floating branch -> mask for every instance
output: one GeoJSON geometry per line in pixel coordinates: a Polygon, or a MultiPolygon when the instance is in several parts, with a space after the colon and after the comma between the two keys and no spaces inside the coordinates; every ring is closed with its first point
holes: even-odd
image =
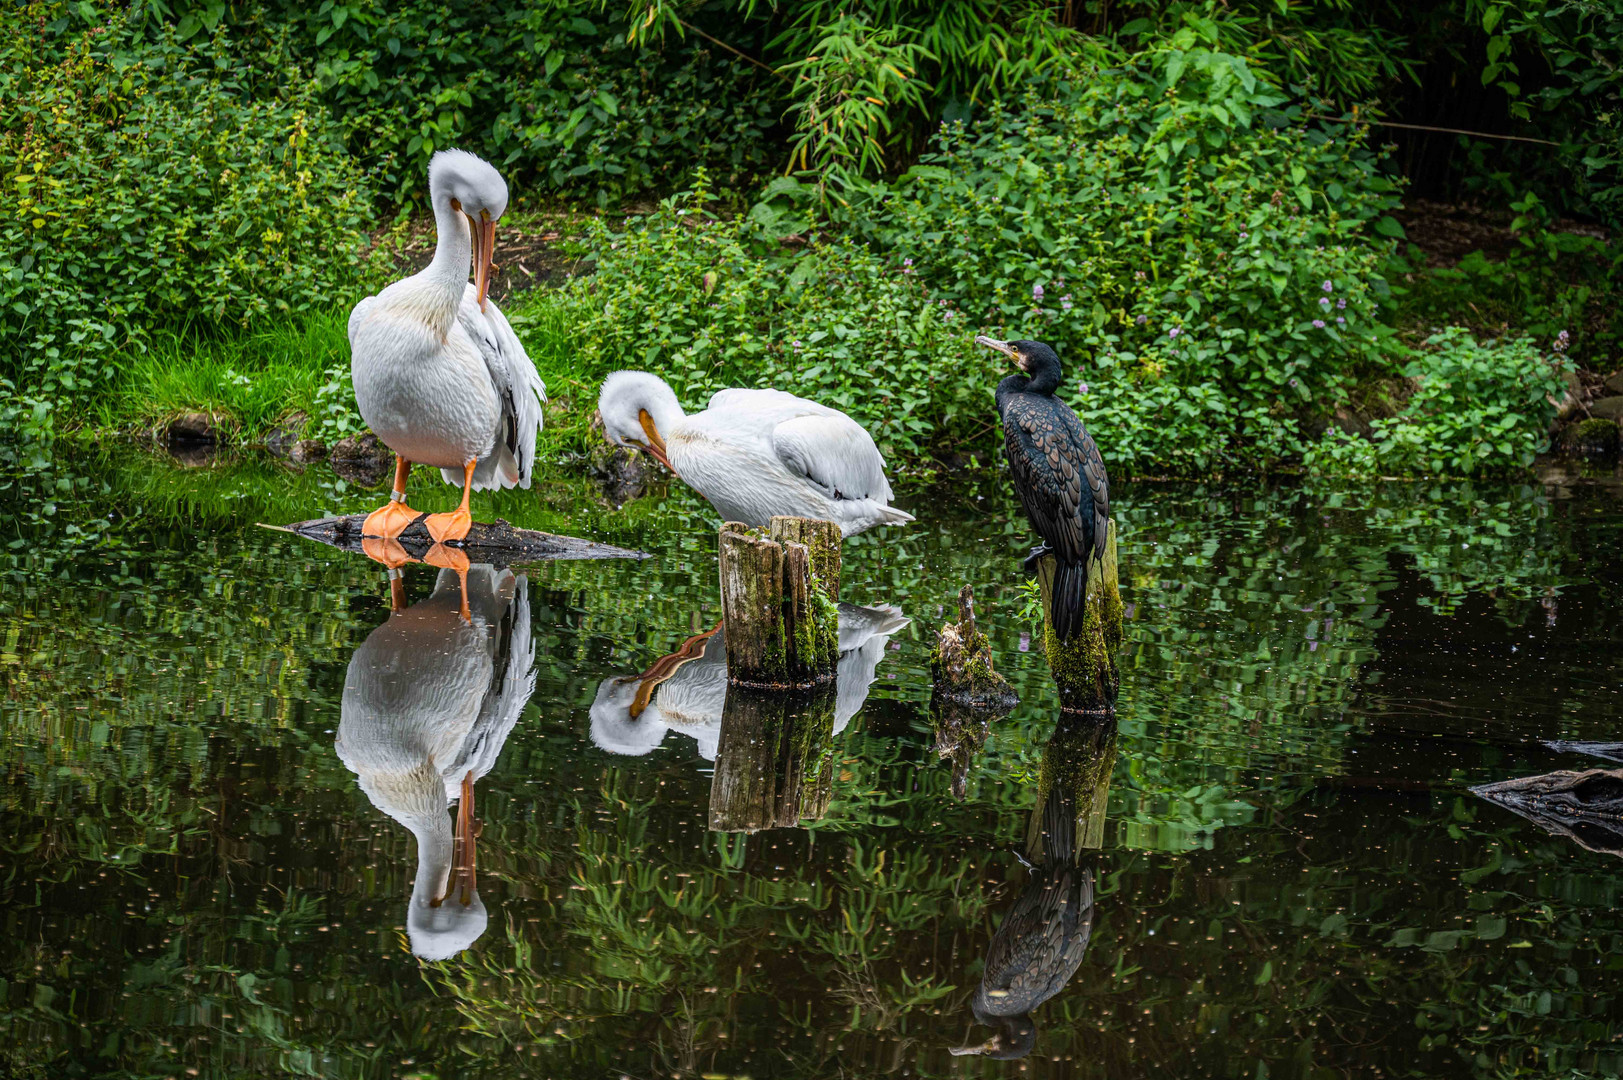
{"type": "MultiPolygon", "coordinates": [[[[474,523],[467,537],[456,545],[473,561],[501,566],[530,561],[598,559],[645,559],[649,554],[572,537],[516,528],[499,518],[495,523],[474,523]]],[[[362,527],[366,515],[356,514],[298,522],[284,527],[268,526],[347,551],[363,553],[362,527]]],[[[399,541],[409,556],[420,560],[434,544],[419,516],[400,536],[399,541]]]]}

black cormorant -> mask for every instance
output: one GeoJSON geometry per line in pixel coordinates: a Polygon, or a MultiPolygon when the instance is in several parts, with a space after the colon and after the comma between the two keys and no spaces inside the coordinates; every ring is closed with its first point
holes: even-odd
{"type": "Polygon", "coordinates": [[[1024,561],[1029,572],[1045,554],[1055,554],[1056,570],[1052,593],[1051,620],[1058,640],[1066,641],[1082,628],[1090,561],[1103,558],[1107,537],[1108,507],[1108,477],[1099,451],[1073,410],[1054,394],[1063,376],[1059,358],[1052,347],[1040,341],[1004,341],[979,335],[975,342],[1005,352],[1026,374],[1005,377],[996,387],[996,404],[1004,426],[1006,451],[1014,485],[1032,525],[1043,541],[1024,561]]]}

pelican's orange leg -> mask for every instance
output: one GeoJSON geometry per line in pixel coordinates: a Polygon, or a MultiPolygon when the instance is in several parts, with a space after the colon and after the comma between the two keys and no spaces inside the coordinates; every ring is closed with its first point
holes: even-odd
{"type": "Polygon", "coordinates": [[[467,592],[467,575],[471,564],[466,554],[460,550],[437,543],[425,554],[423,561],[431,565],[444,569],[452,569],[458,574],[461,590],[460,615],[464,622],[471,622],[471,613],[467,592]]]}
{"type": "Polygon", "coordinates": [[[411,466],[410,462],[397,454],[397,463],[392,495],[389,502],[369,515],[363,524],[363,536],[390,539],[398,537],[421,513],[406,505],[405,489],[411,466]]]}
{"type": "Polygon", "coordinates": [[[465,477],[462,498],[458,509],[451,512],[431,515],[425,520],[425,526],[433,539],[439,543],[464,539],[470,530],[472,522],[469,506],[471,493],[471,482],[477,461],[471,460],[465,463],[465,477]]]}
{"type": "Polygon", "coordinates": [[[362,539],[363,552],[370,558],[387,566],[390,585],[392,611],[397,612],[406,609],[404,583],[400,567],[417,560],[410,556],[397,539],[386,539],[367,536],[362,539]]]}

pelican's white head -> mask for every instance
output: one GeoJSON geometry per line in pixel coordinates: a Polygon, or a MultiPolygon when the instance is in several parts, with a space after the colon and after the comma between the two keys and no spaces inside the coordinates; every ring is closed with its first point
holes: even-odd
{"type": "Polygon", "coordinates": [[[424,960],[436,961],[450,959],[471,946],[482,936],[488,925],[488,911],[474,890],[464,897],[449,896],[436,906],[421,901],[415,895],[408,911],[407,933],[412,954],[424,960]]]}
{"type": "Polygon", "coordinates": [[[650,373],[638,371],[615,371],[607,377],[600,392],[599,410],[608,440],[615,445],[634,446],[647,452],[675,473],[668,456],[664,434],[680,424],[685,415],[673,391],[665,381],[650,373]]]}
{"type": "Polygon", "coordinates": [[[590,736],[594,744],[607,752],[623,756],[643,756],[657,748],[662,742],[668,728],[657,703],[646,699],[638,706],[644,680],[633,677],[610,677],[601,683],[590,711],[590,736]]]}
{"type": "Polygon", "coordinates": [[[429,168],[430,199],[437,219],[444,221],[447,214],[461,213],[466,216],[471,229],[473,248],[473,272],[478,291],[478,302],[483,309],[492,261],[495,224],[508,206],[508,189],[500,175],[492,165],[475,155],[461,150],[450,149],[437,152],[431,160],[429,168]]]}

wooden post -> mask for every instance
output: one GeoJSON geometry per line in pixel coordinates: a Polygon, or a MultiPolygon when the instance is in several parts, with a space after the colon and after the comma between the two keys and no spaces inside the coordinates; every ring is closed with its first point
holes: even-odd
{"type": "Polygon", "coordinates": [[[832,789],[834,758],[832,736],[836,697],[831,684],[808,691],[772,692],[737,686],[728,687],[710,795],[709,828],[716,832],[753,832],[768,828],[797,826],[801,820],[815,820],[826,814],[832,789]]]}
{"type": "Polygon", "coordinates": [[[1076,859],[1082,851],[1102,848],[1108,795],[1117,751],[1117,722],[1113,714],[1101,716],[1062,716],[1044,752],[1039,780],[1037,805],[1033,811],[1027,834],[1027,859],[1038,866],[1076,859]]]}
{"type": "Polygon", "coordinates": [[[1123,606],[1119,595],[1116,528],[1114,521],[1109,522],[1104,559],[1091,563],[1083,628],[1067,642],[1059,642],[1053,628],[1051,611],[1055,556],[1047,555],[1037,564],[1044,612],[1044,646],[1049,666],[1059,688],[1062,712],[1095,713],[1112,710],[1118,691],[1120,678],[1115,654],[1122,640],[1123,606]]]}
{"type": "Polygon", "coordinates": [[[838,528],[831,523],[775,516],[767,535],[735,522],[723,524],[719,537],[720,586],[730,681],[737,685],[768,689],[803,688],[833,679],[838,659],[838,622],[836,604],[840,557],[838,528]],[[792,536],[807,536],[813,543],[801,543],[792,536]]]}

